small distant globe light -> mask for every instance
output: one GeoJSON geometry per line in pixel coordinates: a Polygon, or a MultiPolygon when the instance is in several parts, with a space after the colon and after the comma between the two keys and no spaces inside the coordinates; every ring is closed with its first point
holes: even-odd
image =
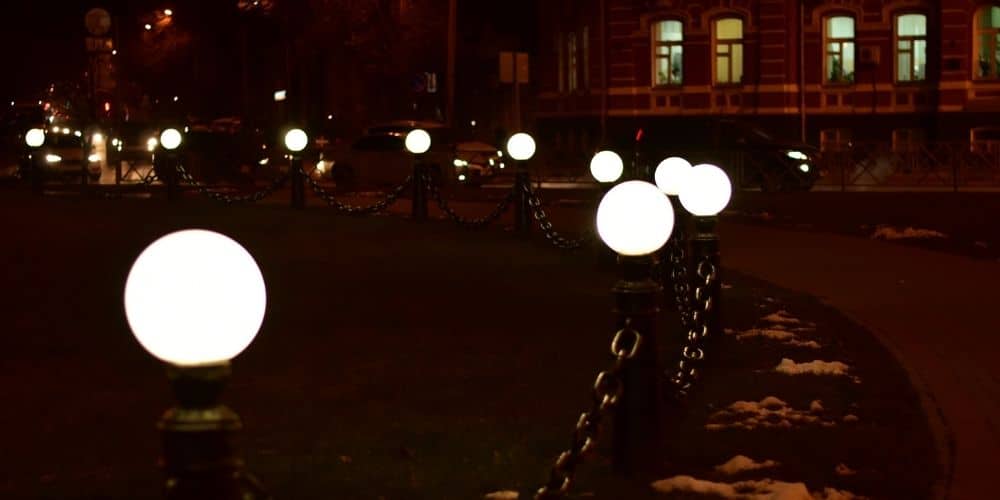
{"type": "Polygon", "coordinates": [[[528,133],[516,133],[507,141],[507,151],[513,159],[521,161],[529,160],[535,154],[536,148],[536,144],[533,138],[528,133]]]}
{"type": "Polygon", "coordinates": [[[119,139],[115,138],[111,141],[112,146],[118,146],[119,142],[119,139]]]}
{"type": "Polygon", "coordinates": [[[144,26],[144,28],[147,32],[148,31],[152,30],[152,25],[148,23],[147,22],[144,26]]]}
{"type": "Polygon", "coordinates": [[[620,255],[627,256],[639,256],[651,254],[662,247],[668,240],[672,232],[674,224],[674,213],[669,199],[653,184],[638,180],[624,182],[613,187],[602,199],[598,208],[596,222],[599,235],[608,246],[620,255]]]}
{"type": "Polygon", "coordinates": [[[715,216],[727,206],[732,194],[732,186],[728,175],[720,167],[710,164],[701,164],[692,168],[685,181],[683,190],[679,196],[682,206],[690,213],[697,216],[715,216]]]}
{"type": "Polygon", "coordinates": [[[327,120],[333,120],[334,116],[335,115],[330,114],[328,115],[327,116],[327,120]]]}
{"type": "Polygon", "coordinates": [[[147,150],[151,152],[155,151],[159,143],[157,139],[154,137],[150,137],[147,141],[146,146],[147,144],[147,150]]]}
{"type": "Polygon", "coordinates": [[[292,152],[300,152],[304,150],[308,144],[308,136],[304,130],[296,128],[290,130],[285,134],[284,143],[287,149],[292,152]]]}
{"type": "Polygon", "coordinates": [[[93,153],[88,156],[88,162],[93,163],[98,163],[101,161],[101,157],[99,154],[93,153]]]}
{"type": "Polygon", "coordinates": [[[26,132],[25,136],[25,140],[26,144],[30,147],[35,148],[39,147],[43,145],[45,141],[45,134],[44,130],[37,128],[32,128],[26,132]]]}
{"type": "Polygon", "coordinates": [[[117,49],[113,49],[111,53],[113,55],[117,55],[118,52],[117,49]]]}
{"type": "Polygon", "coordinates": [[[71,133],[71,129],[67,128],[62,128],[62,134],[67,135],[68,135],[71,133]]]}
{"type": "Polygon", "coordinates": [[[500,170],[505,168],[505,163],[501,162],[499,165],[500,170]]]}
{"type": "Polygon", "coordinates": [[[47,163],[58,163],[62,161],[62,157],[58,155],[54,154],[45,154],[45,159],[47,163]]]}
{"type": "Polygon", "coordinates": [[[804,173],[806,173],[810,172],[811,168],[810,164],[804,163],[800,165],[799,166],[799,170],[804,173]]]}
{"type": "Polygon", "coordinates": [[[228,361],[243,351],[257,335],[263,320],[266,307],[266,288],[260,269],[250,253],[237,242],[222,234],[205,230],[183,230],[163,236],[144,249],[132,266],[125,283],[124,304],[128,323],[133,334],[142,346],[155,357],[178,366],[210,365],[228,361]]]}
{"type": "Polygon", "coordinates": [[[77,130],[73,132],[73,135],[77,137],[82,137],[82,132],[78,130],[77,130]]]}
{"type": "Polygon", "coordinates": [[[279,102],[284,101],[287,99],[287,91],[285,90],[276,90],[273,95],[273,99],[275,102],[279,102]]]}
{"type": "Polygon", "coordinates": [[[654,174],[654,178],[657,186],[665,193],[669,195],[678,195],[682,192],[685,180],[691,170],[692,166],[687,160],[679,157],[669,157],[661,162],[657,167],[654,174]]]}
{"type": "Polygon", "coordinates": [[[808,156],[802,152],[795,150],[791,150],[785,154],[790,158],[796,160],[807,160],[808,156]]]}
{"type": "Polygon", "coordinates": [[[179,96],[174,96],[172,100],[174,101],[172,102],[178,102],[179,100],[179,96]]]}
{"type": "Polygon", "coordinates": [[[426,130],[420,129],[413,129],[405,136],[405,146],[408,151],[413,154],[424,154],[430,149],[432,141],[430,134],[426,130]]]}
{"type": "Polygon", "coordinates": [[[168,17],[173,15],[173,10],[168,8],[163,10],[164,15],[168,17]]]}
{"type": "MultiPolygon", "coordinates": [[[[94,144],[100,144],[104,142],[104,138],[103,134],[98,132],[93,134],[92,133],[91,142],[94,144]]],[[[116,145],[115,141],[111,144],[116,145]]]]}
{"type": "Polygon", "coordinates": [[[476,127],[477,123],[477,121],[475,120],[471,120],[470,122],[470,126],[472,127],[476,127]]]}
{"type": "Polygon", "coordinates": [[[595,154],[590,163],[590,171],[595,180],[602,183],[611,183],[617,181],[621,176],[624,170],[624,164],[622,158],[616,153],[612,151],[606,150],[595,154]]]}
{"type": "Polygon", "coordinates": [[[159,141],[163,148],[170,150],[174,150],[178,148],[182,141],[182,135],[176,128],[168,128],[161,133],[159,141]]]}
{"type": "Polygon", "coordinates": [[[464,182],[466,180],[466,176],[464,174],[460,174],[458,177],[458,180],[464,182]]]}
{"type": "Polygon", "coordinates": [[[504,155],[503,151],[502,150],[498,150],[497,152],[497,156],[502,158],[504,155]]]}

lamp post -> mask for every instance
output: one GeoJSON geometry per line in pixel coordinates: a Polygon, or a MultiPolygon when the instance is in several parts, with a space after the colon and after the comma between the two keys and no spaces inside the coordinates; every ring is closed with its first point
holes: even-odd
{"type": "MultiPolygon", "coordinates": [[[[594,179],[599,183],[598,198],[597,202],[600,203],[600,201],[621,177],[624,171],[624,163],[621,157],[616,152],[608,150],[602,150],[595,154],[590,163],[590,171],[594,179]]],[[[598,265],[609,265],[614,262],[615,252],[605,245],[598,245],[598,265]]]]}
{"type": "Polygon", "coordinates": [[[412,218],[416,220],[425,220],[428,214],[427,205],[426,187],[425,182],[429,181],[427,167],[424,163],[424,154],[430,149],[432,142],[430,134],[425,130],[419,128],[410,131],[406,136],[404,143],[407,151],[414,155],[412,180],[413,184],[413,194],[411,212],[412,218]]]}
{"type": "MultiPolygon", "coordinates": [[[[168,200],[174,201],[180,198],[180,188],[178,166],[178,149],[181,145],[183,141],[183,136],[180,131],[175,128],[167,128],[161,132],[158,143],[160,147],[166,153],[158,157],[162,168],[158,169],[158,173],[166,186],[166,196],[168,200]]],[[[154,139],[150,139],[149,144],[155,146],[154,139]]]]}
{"type": "Polygon", "coordinates": [[[304,209],[305,205],[305,173],[302,168],[302,163],[301,152],[307,147],[309,139],[306,132],[298,128],[292,128],[285,133],[284,140],[284,144],[290,156],[290,160],[289,173],[291,177],[291,207],[295,209],[304,209]]]}
{"type": "Polygon", "coordinates": [[[710,164],[700,164],[691,168],[685,178],[678,198],[684,209],[693,216],[694,236],[690,239],[695,272],[696,286],[702,285],[710,272],[714,272],[715,276],[708,288],[708,296],[713,305],[710,313],[706,317],[709,339],[717,338],[721,332],[719,321],[720,316],[721,292],[719,237],[716,231],[717,216],[729,203],[732,193],[732,186],[728,175],[720,167],[710,164]]]}
{"type": "Polygon", "coordinates": [[[616,324],[618,329],[630,329],[637,333],[640,344],[635,358],[622,368],[623,391],[616,409],[614,428],[613,460],[616,470],[624,474],[649,473],[656,467],[661,450],[661,420],[660,366],[655,328],[655,317],[658,312],[657,298],[662,286],[651,277],[655,254],[669,239],[674,223],[673,209],[664,195],[651,183],[636,180],[624,182],[610,189],[599,205],[596,218],[597,230],[602,240],[618,254],[623,274],[612,290],[615,300],[616,324]]]}
{"type": "Polygon", "coordinates": [[[44,173],[42,170],[40,148],[45,144],[45,130],[38,128],[32,128],[25,133],[25,143],[27,147],[27,155],[29,174],[31,181],[32,191],[39,196],[43,193],[44,181],[44,173]]]}
{"type": "Polygon", "coordinates": [[[530,210],[529,199],[530,179],[527,167],[527,161],[533,157],[536,151],[536,143],[531,135],[522,132],[512,135],[507,142],[507,154],[516,161],[514,186],[515,194],[515,210],[514,214],[515,224],[515,231],[525,233],[530,232],[530,210]]]}
{"type": "Polygon", "coordinates": [[[125,284],[124,307],[131,331],[143,348],[167,365],[166,369],[177,403],[165,412],[158,425],[162,439],[166,497],[170,500],[218,499],[223,500],[243,500],[268,498],[257,481],[248,473],[233,443],[233,437],[242,427],[239,415],[220,403],[219,398],[231,371],[230,361],[252,342],[262,323],[266,306],[266,289],[261,272],[253,258],[239,243],[221,234],[204,230],[184,230],[161,237],[146,248],[134,262],[125,284]]]}

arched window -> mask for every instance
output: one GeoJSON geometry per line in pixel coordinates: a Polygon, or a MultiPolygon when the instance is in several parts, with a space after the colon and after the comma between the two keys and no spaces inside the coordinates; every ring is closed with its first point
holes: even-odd
{"type": "Polygon", "coordinates": [[[976,64],[974,71],[976,78],[985,79],[1000,79],[1000,6],[983,6],[976,12],[975,27],[975,58],[976,64]]]}
{"type": "Polygon", "coordinates": [[[655,23],[652,28],[653,68],[653,84],[657,86],[678,85],[682,84],[683,78],[683,24],[676,20],[666,20],[655,23]]]}
{"type": "Polygon", "coordinates": [[[922,14],[905,14],[896,17],[896,78],[898,82],[921,81],[926,80],[927,52],[927,25],[926,16],[922,14]]]}
{"type": "Polygon", "coordinates": [[[824,40],[825,54],[824,63],[825,83],[853,83],[855,75],[855,19],[847,16],[834,16],[826,18],[824,25],[824,40]]]}
{"type": "Polygon", "coordinates": [[[714,26],[713,40],[715,59],[714,80],[716,84],[741,84],[743,75],[743,21],[738,18],[723,18],[715,21],[714,26]]]}

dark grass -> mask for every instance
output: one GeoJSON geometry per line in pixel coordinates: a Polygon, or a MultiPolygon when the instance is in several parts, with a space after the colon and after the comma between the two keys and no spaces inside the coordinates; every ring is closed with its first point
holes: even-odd
{"type": "MultiPolygon", "coordinates": [[[[243,418],[246,428],[240,440],[250,468],[278,498],[476,499],[493,490],[515,489],[525,498],[542,483],[553,458],[569,443],[570,428],[589,401],[589,387],[597,371],[610,363],[612,270],[598,269],[591,253],[564,254],[549,248],[537,236],[528,242],[499,228],[469,233],[439,222],[416,223],[399,217],[343,218],[317,208],[295,213],[284,206],[221,207],[194,199],[171,205],[158,200],[81,200],[71,197],[35,199],[5,190],[0,198],[0,258],[7,264],[0,299],[0,389],[3,399],[0,498],[159,498],[158,441],[154,423],[171,401],[162,367],[142,351],[127,329],[121,303],[123,282],[133,259],[150,241],[171,230],[195,226],[223,231],[243,243],[260,263],[269,291],[268,313],[257,341],[236,361],[226,400],[243,418]]],[[[921,498],[934,472],[917,402],[899,367],[866,333],[815,301],[731,274],[725,312],[728,326],[742,330],[768,311],[758,307],[767,295],[799,317],[818,323],[825,347],[821,359],[840,359],[858,367],[862,386],[815,378],[786,378],[754,373],[794,355],[764,343],[721,341],[718,357],[668,442],[671,455],[663,474],[702,473],[738,453],[783,462],[775,476],[807,481],[810,487],[837,486],[885,498],[921,498]],[[698,430],[710,407],[773,394],[796,405],[819,398],[834,412],[850,409],[862,418],[858,426],[779,433],[711,433],[698,430]],[[835,479],[832,467],[842,461],[866,473],[851,479],[835,479]]],[[[652,497],[646,485],[613,477],[604,458],[582,468],[577,492],[615,499],[652,497]]]]}

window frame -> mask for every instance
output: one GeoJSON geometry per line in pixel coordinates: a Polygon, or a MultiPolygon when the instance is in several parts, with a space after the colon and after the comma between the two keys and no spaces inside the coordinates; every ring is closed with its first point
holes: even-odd
{"type": "Polygon", "coordinates": [[[746,66],[746,56],[745,52],[746,42],[746,22],[744,18],[735,14],[725,14],[711,19],[711,49],[712,87],[742,87],[746,66]],[[718,36],[718,24],[722,21],[730,19],[740,21],[741,35],[738,39],[720,40],[718,36]],[[729,81],[720,83],[718,72],[718,61],[720,57],[719,47],[724,45],[728,48],[723,57],[728,60],[729,81]],[[733,47],[738,45],[740,49],[740,81],[731,81],[734,67],[732,59],[733,47]]]}
{"type": "Polygon", "coordinates": [[[930,27],[928,14],[917,11],[902,11],[894,14],[893,19],[893,67],[894,83],[905,85],[914,84],[918,85],[928,82],[927,69],[931,62],[928,56],[928,40],[930,27]],[[923,35],[900,35],[899,31],[899,22],[901,18],[908,15],[916,15],[923,16],[924,20],[925,32],[923,35]],[[924,52],[923,57],[926,65],[924,71],[923,79],[918,79],[914,78],[916,46],[916,41],[922,41],[924,46],[924,52]],[[910,79],[906,80],[900,79],[899,68],[900,56],[903,52],[910,54],[910,79]],[[908,41],[910,45],[905,51],[899,47],[900,41],[908,41]]]}
{"type": "Polygon", "coordinates": [[[972,19],[973,27],[972,34],[973,38],[972,43],[972,52],[970,60],[971,64],[972,78],[975,81],[1000,81],[1000,61],[997,60],[997,55],[1000,54],[1000,27],[982,28],[980,21],[981,15],[988,15],[993,8],[1000,8],[1000,4],[996,3],[984,3],[977,6],[972,19]],[[982,47],[981,42],[982,34],[993,33],[992,39],[994,44],[993,48],[994,58],[990,65],[992,72],[990,76],[980,76],[979,71],[979,54],[982,47]]]}
{"type": "Polygon", "coordinates": [[[650,25],[650,44],[651,50],[650,54],[651,66],[651,87],[658,88],[677,88],[684,85],[684,67],[685,69],[684,59],[685,25],[683,20],[675,18],[664,18],[653,21],[650,25]],[[658,83],[657,70],[659,60],[666,59],[669,67],[673,64],[673,51],[672,47],[680,47],[680,75],[676,83],[671,73],[667,72],[668,83],[658,83]],[[662,41],[657,38],[657,34],[659,25],[668,22],[676,22],[680,24],[681,30],[681,41],[662,41]],[[657,52],[660,47],[667,47],[667,55],[662,55],[657,52]]]}
{"type": "Polygon", "coordinates": [[[567,49],[567,93],[575,93],[579,88],[579,72],[578,49],[577,35],[575,31],[570,31],[567,35],[566,43],[567,49]]]}
{"type": "Polygon", "coordinates": [[[857,19],[853,14],[838,12],[825,14],[822,18],[822,44],[823,84],[829,86],[848,86],[856,84],[856,76],[858,60],[857,29],[857,19]],[[838,81],[830,80],[830,69],[828,66],[828,57],[835,53],[829,52],[829,45],[837,42],[842,63],[843,64],[845,49],[844,44],[850,43],[852,47],[854,66],[851,81],[844,80],[838,81]],[[847,18],[851,20],[853,29],[853,36],[849,38],[841,37],[833,37],[828,32],[828,21],[836,18],[847,18]]]}

